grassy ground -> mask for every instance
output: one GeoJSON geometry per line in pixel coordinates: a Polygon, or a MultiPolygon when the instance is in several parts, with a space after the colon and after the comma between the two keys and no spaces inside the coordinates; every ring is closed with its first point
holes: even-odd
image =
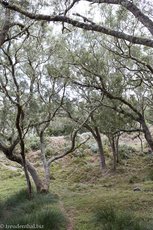
{"type": "MultiPolygon", "coordinates": [[[[52,175],[55,179],[51,181],[50,192],[51,190],[51,197],[35,198],[31,201],[22,199],[18,192],[26,186],[23,174],[20,168],[15,171],[14,170],[2,167],[0,168],[1,178],[1,185],[0,190],[1,204],[0,219],[1,223],[10,222],[7,220],[13,220],[16,215],[20,214],[20,218],[17,219],[15,223],[19,222],[25,223],[29,214],[32,215],[30,222],[36,221],[39,223],[46,223],[45,229],[67,229],[65,219],[61,212],[68,217],[71,224],[69,229],[80,230],[141,230],[153,230],[153,157],[149,154],[144,155],[135,153],[126,158],[121,160],[116,173],[109,170],[102,174],[98,162],[98,155],[93,155],[89,154],[85,155],[69,157],[54,164],[51,168],[52,175]],[[53,219],[56,223],[60,223],[59,226],[47,227],[48,219],[53,219]],[[44,216],[44,219],[39,222],[40,216],[44,216]],[[64,212],[61,208],[61,202],[64,207],[64,212]],[[54,195],[58,193],[58,197],[54,195]],[[45,215],[49,218],[45,219],[45,215]]],[[[111,157],[108,157],[107,162],[110,168],[111,157]]]]}
{"type": "Polygon", "coordinates": [[[0,187],[0,229],[6,229],[10,228],[21,229],[24,227],[24,229],[41,229],[46,230],[50,229],[55,230],[62,230],[66,229],[67,224],[67,220],[64,214],[61,210],[59,199],[58,195],[53,193],[45,194],[36,194],[34,191],[32,199],[29,199],[26,189],[26,184],[24,176],[21,168],[17,168],[19,166],[13,163],[12,162],[10,166],[7,161],[6,161],[1,154],[0,159],[2,163],[0,169],[1,180],[0,181],[1,186],[0,187]],[[5,163],[5,165],[2,164],[5,163]]]}
{"type": "MultiPolygon", "coordinates": [[[[75,164],[76,159],[70,159],[68,165],[63,169],[59,169],[59,174],[57,177],[57,168],[59,167],[58,163],[53,170],[55,174],[53,174],[56,179],[52,183],[51,189],[59,194],[72,221],[75,230],[83,230],[102,229],[101,224],[95,221],[96,210],[102,209],[110,206],[114,209],[128,216],[129,212],[138,222],[145,222],[145,228],[143,224],[142,229],[147,229],[147,225],[149,225],[149,229],[153,229],[153,208],[153,186],[152,175],[153,171],[151,167],[153,160],[145,156],[141,156],[134,155],[130,159],[122,161],[121,165],[119,165],[116,173],[109,171],[102,175],[99,169],[99,165],[95,163],[92,163],[92,157],[85,160],[87,162],[82,167],[82,159],[80,159],[80,164],[77,159],[77,164],[75,164]]],[[[135,230],[137,228],[133,227],[134,228],[126,228],[135,230]]],[[[115,230],[115,226],[112,230],[115,230]]]]}

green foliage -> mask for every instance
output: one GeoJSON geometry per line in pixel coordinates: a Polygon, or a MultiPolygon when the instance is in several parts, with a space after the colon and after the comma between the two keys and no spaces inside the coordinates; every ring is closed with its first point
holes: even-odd
{"type": "Polygon", "coordinates": [[[73,124],[69,119],[65,118],[56,118],[55,121],[52,122],[50,127],[49,127],[47,132],[49,136],[54,136],[69,135],[71,132],[72,134],[72,132],[74,128],[73,124]]]}
{"type": "Polygon", "coordinates": [[[38,137],[33,137],[29,139],[28,140],[28,145],[27,143],[28,147],[27,148],[29,147],[30,149],[35,151],[40,149],[40,142],[38,137]]]}
{"type": "Polygon", "coordinates": [[[47,147],[49,148],[46,148],[45,155],[48,157],[52,156],[54,152],[52,148],[51,147],[47,147]]]}
{"type": "Polygon", "coordinates": [[[98,225],[97,224],[101,226],[101,230],[140,230],[149,229],[151,230],[151,228],[149,228],[143,223],[139,220],[134,217],[133,215],[128,212],[124,211],[119,211],[110,205],[107,206],[99,207],[94,211],[94,221],[96,225],[98,225]]]}
{"type": "Polygon", "coordinates": [[[119,148],[119,157],[122,159],[129,159],[131,156],[132,155],[136,153],[136,151],[133,147],[129,146],[128,146],[124,144],[125,145],[120,145],[119,148]]]}

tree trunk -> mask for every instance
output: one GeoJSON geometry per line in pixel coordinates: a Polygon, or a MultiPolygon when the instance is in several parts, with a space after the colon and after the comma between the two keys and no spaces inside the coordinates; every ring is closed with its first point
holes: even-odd
{"type": "Polygon", "coordinates": [[[100,133],[97,127],[95,128],[96,134],[95,139],[97,143],[99,151],[100,161],[100,165],[102,170],[105,169],[106,169],[106,164],[104,152],[102,141],[100,133]]]}
{"type": "MultiPolygon", "coordinates": [[[[93,128],[87,124],[83,125],[86,127],[84,128],[87,128],[92,134],[97,143],[99,152],[100,161],[100,165],[102,172],[105,168],[106,170],[106,165],[104,151],[101,137],[100,132],[98,128],[99,127],[95,127],[93,128]]],[[[92,120],[94,121],[93,117],[92,120]]]]}
{"type": "Polygon", "coordinates": [[[5,39],[9,30],[10,24],[10,10],[9,9],[5,9],[5,14],[3,26],[0,31],[0,48],[2,46],[5,41],[5,39]]]}
{"type": "Polygon", "coordinates": [[[24,173],[25,171],[25,176],[27,184],[27,189],[30,200],[32,197],[32,186],[30,178],[27,167],[26,161],[24,161],[23,163],[24,173]]]}
{"type": "Polygon", "coordinates": [[[27,184],[27,188],[29,196],[30,199],[32,196],[32,187],[31,183],[30,178],[27,167],[25,155],[25,149],[24,142],[23,138],[21,138],[20,142],[21,154],[20,152],[22,159],[22,163],[25,174],[25,176],[27,184]]]}
{"type": "Polygon", "coordinates": [[[41,131],[39,136],[40,138],[40,143],[41,155],[41,159],[43,164],[45,176],[45,180],[44,185],[46,188],[46,192],[49,191],[50,179],[50,167],[47,161],[45,153],[45,146],[44,133],[45,132],[41,131]]]}
{"type": "Polygon", "coordinates": [[[141,117],[140,121],[139,121],[142,126],[143,132],[144,132],[145,138],[148,143],[150,147],[152,152],[153,152],[153,139],[149,129],[143,117],[142,119],[141,117]]]}
{"type": "Polygon", "coordinates": [[[109,141],[111,146],[113,157],[113,168],[114,172],[116,169],[117,161],[117,157],[115,143],[114,137],[110,136],[112,137],[109,136],[109,141]]]}
{"type": "Polygon", "coordinates": [[[115,144],[116,158],[118,164],[120,160],[119,157],[119,141],[120,135],[118,135],[115,139],[115,144]]]}
{"type": "MultiPolygon", "coordinates": [[[[39,193],[46,192],[45,187],[42,181],[33,165],[27,160],[26,161],[27,168],[34,182],[36,189],[37,192],[39,193]]],[[[23,162],[21,156],[18,156],[13,154],[8,151],[5,151],[4,153],[6,157],[10,160],[20,164],[22,166],[23,166],[23,162]]]]}
{"type": "Polygon", "coordinates": [[[116,154],[115,143],[113,139],[111,147],[112,148],[113,158],[113,170],[115,171],[116,170],[117,160],[117,155],[116,154]]]}
{"type": "Polygon", "coordinates": [[[30,164],[30,162],[26,160],[27,168],[34,182],[36,189],[38,193],[47,193],[48,191],[48,189],[46,189],[46,186],[41,179],[38,174],[36,170],[32,164],[30,164]]]}

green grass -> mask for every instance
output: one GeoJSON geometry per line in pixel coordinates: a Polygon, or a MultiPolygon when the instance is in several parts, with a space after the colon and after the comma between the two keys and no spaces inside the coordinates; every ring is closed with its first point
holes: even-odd
{"type": "MultiPolygon", "coordinates": [[[[4,222],[8,225],[12,225],[16,226],[21,225],[29,225],[29,228],[28,226],[25,228],[23,229],[31,229],[30,225],[31,226],[33,225],[42,226],[43,229],[48,230],[48,229],[55,230],[66,229],[66,220],[64,216],[58,209],[52,208],[47,208],[49,209],[41,210],[33,210],[34,212],[35,213],[22,215],[20,217],[14,216],[16,217],[10,218],[6,221],[4,222]]],[[[16,229],[21,229],[21,227],[17,227],[16,229]]]]}
{"type": "Polygon", "coordinates": [[[95,226],[99,226],[99,229],[104,230],[145,230],[150,230],[152,229],[151,224],[146,223],[140,219],[137,218],[129,212],[121,210],[116,209],[111,205],[106,205],[108,206],[97,207],[94,211],[94,216],[93,221],[95,222],[95,226]]]}
{"type": "MultiPolygon", "coordinates": [[[[56,179],[51,181],[51,194],[57,194],[62,202],[69,218],[72,223],[74,230],[130,230],[153,230],[153,190],[152,173],[153,159],[146,156],[132,153],[128,159],[122,159],[120,164],[118,166],[116,173],[109,171],[104,175],[102,175],[99,169],[99,158],[97,154],[80,157],[68,157],[52,165],[51,170],[51,174],[56,179]],[[140,188],[139,192],[133,191],[136,187],[140,188]]],[[[27,222],[31,223],[35,220],[39,223],[46,222],[46,229],[50,227],[47,226],[54,226],[50,229],[66,229],[66,223],[63,218],[58,201],[58,197],[50,194],[49,197],[45,196],[34,195],[34,198],[30,201],[24,196],[24,192],[18,193],[19,189],[26,188],[25,178],[18,175],[12,178],[8,177],[1,181],[0,193],[2,202],[3,210],[0,210],[0,216],[4,215],[5,219],[9,218],[9,221],[16,221],[15,223],[21,221],[22,223],[27,222]],[[57,226],[51,225],[55,223],[62,223],[57,226]],[[19,216],[17,221],[15,216],[19,216]],[[48,221],[53,220],[53,223],[48,221]]],[[[108,155],[107,164],[111,161],[108,155]]]]}
{"type": "Polygon", "coordinates": [[[98,158],[93,159],[89,156],[83,159],[83,162],[87,160],[87,163],[81,163],[77,160],[70,158],[63,163],[61,169],[59,164],[55,165],[52,169],[53,176],[56,177],[52,187],[52,191],[57,192],[63,201],[68,214],[74,225],[74,230],[102,230],[102,223],[95,221],[96,211],[97,207],[107,207],[111,204],[114,210],[118,210],[116,217],[116,227],[113,228],[114,223],[110,223],[110,229],[108,224],[106,224],[106,229],[113,230],[127,229],[128,230],[153,230],[153,183],[150,177],[148,177],[148,173],[151,172],[150,167],[153,162],[145,156],[141,156],[132,154],[131,158],[122,160],[118,168],[116,173],[107,172],[108,174],[100,176],[99,169],[98,158]],[[142,190],[138,192],[133,191],[135,187],[139,187],[142,190]],[[132,223],[129,227],[127,222],[132,223]],[[90,170],[85,170],[90,166],[90,170]],[[76,166],[74,162],[74,161],[76,161],[76,166]]]}
{"type": "Polygon", "coordinates": [[[66,219],[62,212],[61,211],[58,202],[58,196],[53,194],[39,194],[39,195],[35,193],[33,194],[33,198],[29,200],[27,194],[26,190],[21,190],[21,191],[11,196],[6,200],[2,202],[1,201],[0,208],[1,209],[0,216],[0,223],[4,224],[6,227],[6,223],[8,225],[12,225],[16,226],[16,229],[21,229],[20,225],[30,225],[24,228],[25,229],[32,229],[29,227],[35,224],[41,226],[46,230],[50,229],[55,230],[65,229],[66,227],[66,219]]]}
{"type": "Polygon", "coordinates": [[[137,219],[132,215],[129,212],[121,210],[120,211],[114,208],[110,205],[108,206],[97,207],[94,211],[94,217],[93,221],[95,222],[95,226],[100,226],[101,230],[142,230],[149,230],[152,229],[148,226],[147,226],[148,224],[140,220],[142,219],[137,219]]]}

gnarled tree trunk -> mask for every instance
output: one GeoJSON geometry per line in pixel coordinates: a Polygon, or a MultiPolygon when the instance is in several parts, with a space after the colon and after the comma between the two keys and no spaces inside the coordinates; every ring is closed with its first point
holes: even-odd
{"type": "Polygon", "coordinates": [[[145,138],[148,143],[150,147],[152,152],[153,152],[153,139],[150,131],[146,123],[144,118],[142,116],[140,120],[139,121],[139,122],[142,126],[143,131],[145,136],[145,138]]]}
{"type": "MultiPolygon", "coordinates": [[[[31,176],[35,185],[36,189],[36,190],[38,193],[47,192],[43,182],[42,181],[33,165],[27,160],[26,159],[26,163],[27,169],[31,176]]],[[[15,162],[19,164],[23,167],[23,164],[22,157],[14,154],[7,149],[7,150],[4,151],[6,152],[3,151],[6,157],[10,160],[15,162]]]]}

